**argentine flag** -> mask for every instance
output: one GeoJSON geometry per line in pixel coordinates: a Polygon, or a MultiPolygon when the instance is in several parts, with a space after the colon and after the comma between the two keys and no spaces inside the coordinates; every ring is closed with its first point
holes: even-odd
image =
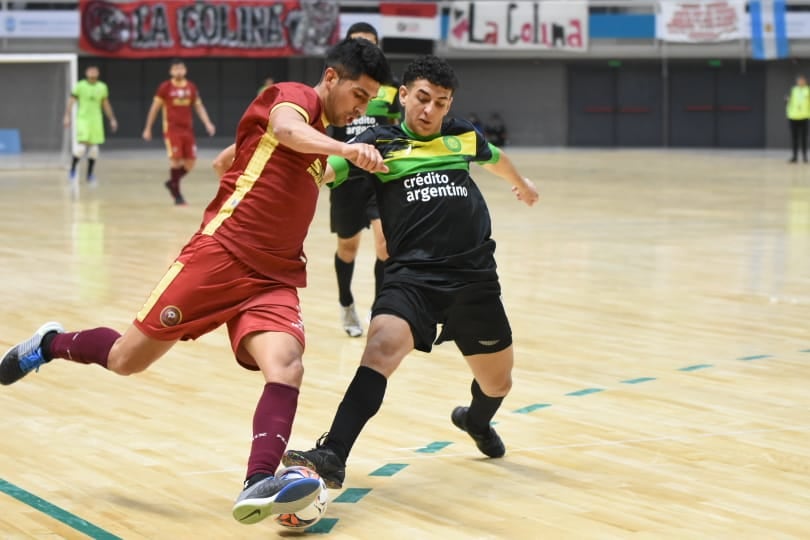
{"type": "Polygon", "coordinates": [[[785,0],[750,0],[749,6],[751,25],[751,34],[752,56],[756,59],[767,59],[786,58],[789,53],[789,47],[786,28],[785,9],[785,0]]]}

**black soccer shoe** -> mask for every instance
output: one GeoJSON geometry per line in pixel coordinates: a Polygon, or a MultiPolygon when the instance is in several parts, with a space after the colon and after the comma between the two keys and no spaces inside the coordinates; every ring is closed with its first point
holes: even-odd
{"type": "Polygon", "coordinates": [[[482,453],[491,458],[498,458],[505,455],[505,446],[500,437],[490,425],[488,433],[482,434],[478,434],[470,433],[467,429],[467,415],[470,407],[459,406],[452,411],[451,418],[452,423],[461,430],[467,432],[475,442],[477,447],[482,453]]]}
{"type": "Polygon", "coordinates": [[[334,489],[341,489],[345,476],[345,465],[336,453],[324,445],[328,434],[324,434],[316,443],[316,447],[308,451],[287,450],[282,458],[282,464],[287,467],[294,466],[303,466],[311,469],[317,472],[319,476],[323,479],[327,488],[334,489]]]}

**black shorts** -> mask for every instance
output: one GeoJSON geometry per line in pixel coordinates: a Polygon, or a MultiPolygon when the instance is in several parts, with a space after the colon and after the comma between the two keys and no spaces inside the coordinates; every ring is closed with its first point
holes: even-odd
{"type": "Polygon", "coordinates": [[[386,280],[373,306],[372,315],[391,314],[400,317],[409,323],[413,335],[415,348],[424,352],[430,352],[434,343],[439,344],[445,341],[454,341],[463,355],[494,353],[505,349],[512,344],[511,328],[501,300],[501,289],[498,281],[475,282],[457,286],[446,286],[439,284],[416,283],[391,279],[386,274],[386,280]],[[444,325],[440,334],[436,339],[437,324],[444,325]]]}
{"type": "Polygon", "coordinates": [[[376,195],[371,181],[365,178],[349,179],[336,188],[330,191],[330,226],[331,232],[335,233],[341,238],[351,238],[363,229],[369,227],[372,220],[379,219],[379,212],[377,206],[376,195]]]}

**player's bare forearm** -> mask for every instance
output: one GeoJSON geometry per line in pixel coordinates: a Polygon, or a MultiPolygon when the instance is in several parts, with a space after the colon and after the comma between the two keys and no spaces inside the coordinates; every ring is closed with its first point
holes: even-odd
{"type": "Polygon", "coordinates": [[[279,142],[297,152],[333,155],[339,156],[351,161],[364,170],[371,172],[387,172],[388,168],[383,162],[383,158],[374,146],[360,143],[350,144],[338,141],[321,132],[309,125],[301,114],[291,107],[278,107],[270,114],[270,122],[273,134],[279,142]]]}
{"type": "Polygon", "coordinates": [[[66,105],[66,109],[65,114],[63,120],[63,124],[67,127],[70,123],[73,106],[76,101],[75,97],[71,95],[68,99],[66,105]]]}
{"type": "Polygon", "coordinates": [[[220,178],[230,167],[233,162],[235,155],[235,144],[232,144],[225,149],[212,161],[212,167],[216,173],[220,178]]]}
{"type": "Polygon", "coordinates": [[[211,121],[205,108],[201,100],[198,100],[194,105],[195,110],[203,123],[209,136],[213,136],[215,132],[215,126],[211,121]]]}
{"type": "Polygon", "coordinates": [[[108,99],[105,99],[102,103],[102,107],[107,118],[110,123],[111,128],[113,132],[117,131],[117,121],[111,105],[108,99]]]}
{"type": "Polygon", "coordinates": [[[537,202],[539,196],[533,182],[527,178],[521,175],[509,157],[501,149],[499,158],[497,162],[482,165],[485,169],[509,182],[512,186],[512,190],[516,195],[518,199],[530,206],[537,202]]]}
{"type": "Polygon", "coordinates": [[[144,132],[144,137],[145,139],[148,132],[151,138],[151,131],[161,105],[161,104],[158,100],[154,100],[148,112],[145,125],[144,132]]]}

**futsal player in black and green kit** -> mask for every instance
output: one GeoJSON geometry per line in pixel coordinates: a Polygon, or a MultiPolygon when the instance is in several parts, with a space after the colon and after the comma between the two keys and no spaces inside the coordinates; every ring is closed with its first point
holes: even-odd
{"type": "Polygon", "coordinates": [[[68,100],[63,122],[66,128],[70,126],[73,104],[78,104],[76,117],[75,132],[75,141],[69,177],[72,186],[76,186],[77,165],[83,156],[87,155],[88,164],[87,169],[87,182],[91,185],[95,184],[94,166],[99,154],[99,146],[105,142],[105,136],[102,110],[109,120],[111,131],[116,132],[118,125],[109,98],[109,93],[107,85],[99,79],[99,67],[90,64],[85,71],[85,79],[80,80],[74,87],[68,100]]]}
{"type": "MultiPolygon", "coordinates": [[[[379,217],[374,189],[371,183],[361,179],[357,181],[347,182],[330,191],[330,229],[338,238],[334,262],[337,279],[341,321],[344,331],[351,337],[360,337],[363,333],[362,325],[356,311],[351,287],[355,262],[358,252],[363,229],[371,228],[374,236],[376,261],[374,270],[375,278],[375,297],[382,285],[384,261],[387,257],[386,245],[379,217]]],[[[397,123],[401,115],[397,85],[381,85],[377,96],[370,101],[366,113],[343,128],[331,128],[331,136],[344,142],[357,136],[370,127],[397,123]]],[[[378,45],[378,34],[373,26],[363,21],[351,25],[346,34],[346,39],[366,39],[378,45]]]]}
{"type": "MultiPolygon", "coordinates": [[[[413,61],[405,70],[398,96],[404,108],[403,124],[369,128],[351,142],[372,144],[380,151],[390,171],[371,175],[389,252],[382,288],[374,303],[367,342],[360,364],[339,406],[328,433],[309,451],[288,450],[283,459],[285,465],[301,464],[315,469],[332,489],[343,486],[346,460],[361,430],[382,404],[388,379],[412,349],[429,352],[434,344],[453,340],[473,372],[471,404],[453,409],[451,423],[470,435],[483,455],[494,458],[505,455],[505,445],[489,423],[511,387],[513,356],[511,328],[501,300],[501,290],[496,269],[490,217],[485,200],[469,173],[473,161],[510,183],[518,199],[531,207],[539,198],[533,183],[520,175],[506,154],[487,142],[467,120],[447,118],[458,81],[448,63],[434,56],[425,56],[413,61]],[[443,324],[442,333],[436,338],[437,324],[443,324]]],[[[325,180],[336,186],[350,177],[354,182],[359,170],[341,158],[330,157],[325,180]]]]}

